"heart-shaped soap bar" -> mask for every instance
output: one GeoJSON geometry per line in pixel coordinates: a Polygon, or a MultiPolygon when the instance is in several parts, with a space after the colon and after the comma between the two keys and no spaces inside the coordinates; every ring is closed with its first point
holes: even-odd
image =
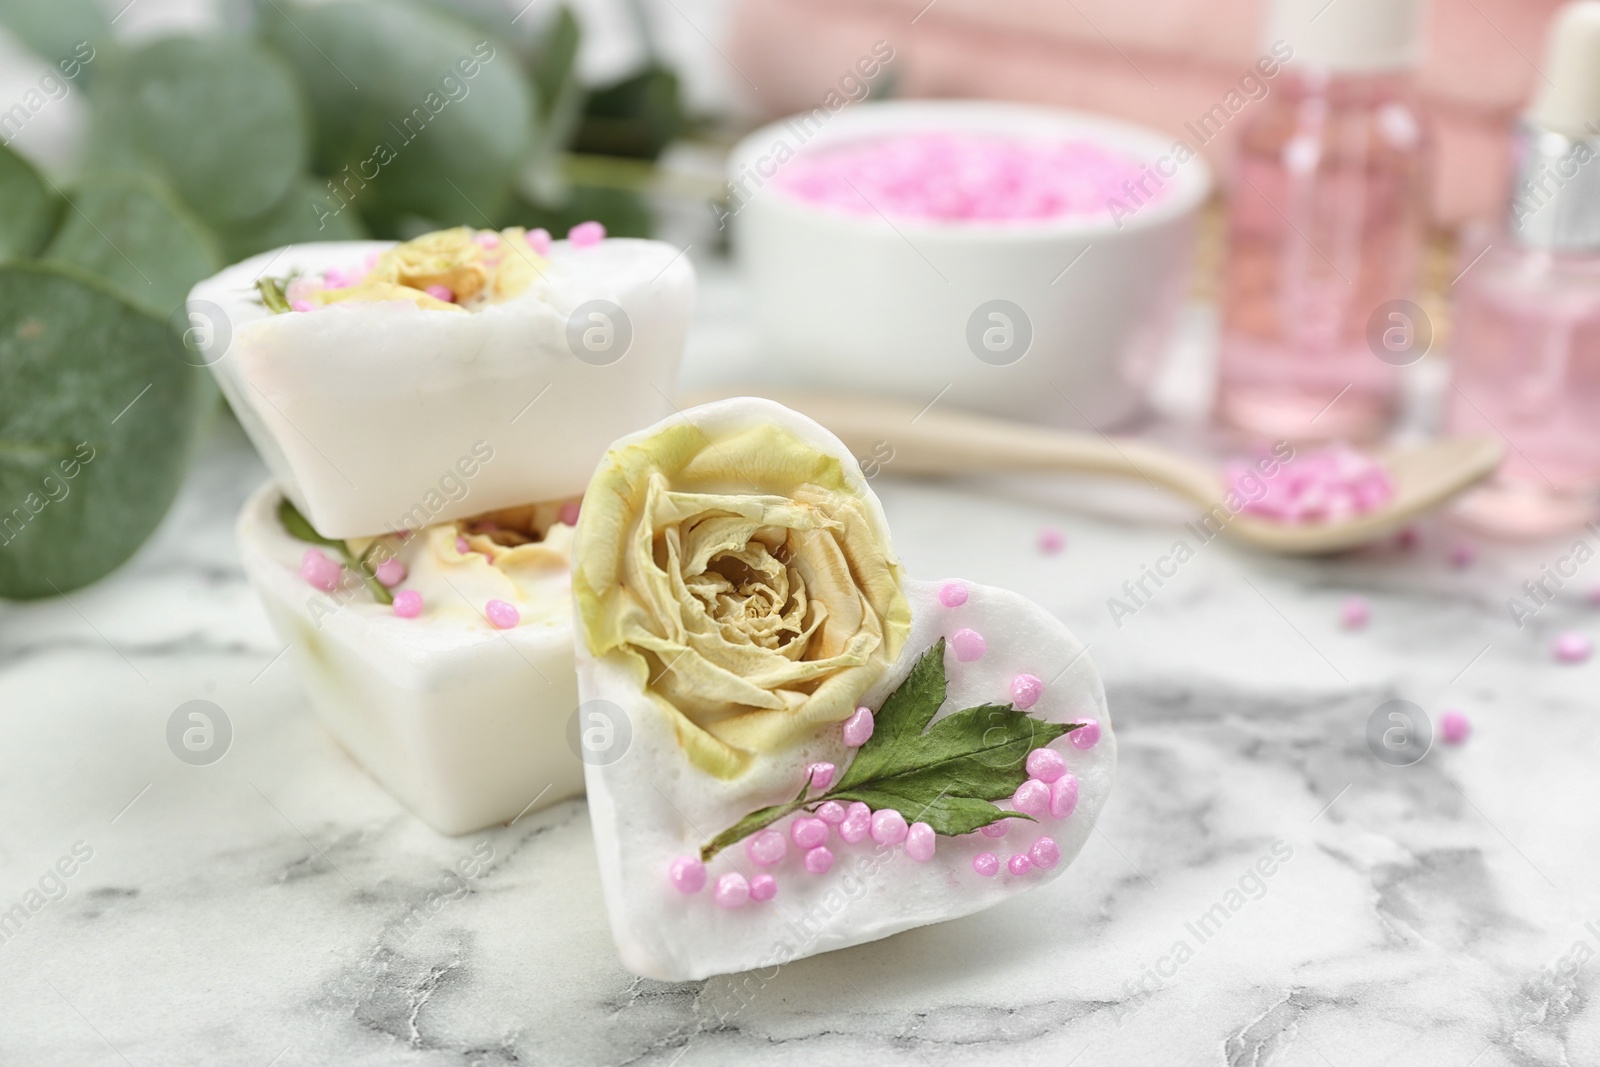
{"type": "Polygon", "coordinates": [[[580,703],[578,718],[591,817],[611,927],[625,966],[644,977],[681,981],[769,966],[975,912],[1057,877],[1083,846],[1112,786],[1116,748],[1100,682],[1080,643],[1048,612],[1015,593],[966,583],[909,581],[894,558],[882,509],[845,446],[814,422],[769,400],[736,399],[697,408],[613,444],[589,486],[577,532],[573,579],[580,703]]]}

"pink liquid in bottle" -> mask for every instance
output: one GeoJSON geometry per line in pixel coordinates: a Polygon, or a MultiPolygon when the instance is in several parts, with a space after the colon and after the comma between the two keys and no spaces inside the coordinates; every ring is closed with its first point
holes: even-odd
{"type": "Polygon", "coordinates": [[[1387,431],[1398,408],[1400,366],[1424,355],[1430,331],[1413,305],[1392,306],[1413,296],[1425,226],[1427,138],[1407,74],[1392,72],[1357,75],[1314,71],[1286,72],[1242,131],[1228,222],[1229,251],[1224,280],[1217,418],[1252,435],[1298,440],[1371,439],[1387,431]]]}

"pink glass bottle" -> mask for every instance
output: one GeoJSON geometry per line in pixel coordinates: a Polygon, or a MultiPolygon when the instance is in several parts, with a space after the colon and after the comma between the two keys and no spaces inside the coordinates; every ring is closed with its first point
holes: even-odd
{"type": "Polygon", "coordinates": [[[1513,537],[1537,537],[1576,527],[1600,516],[1600,222],[1600,2],[1589,0],[1565,6],[1553,22],[1545,63],[1548,82],[1515,131],[1512,194],[1505,224],[1487,240],[1464,248],[1452,340],[1452,387],[1446,395],[1446,428],[1451,434],[1495,437],[1506,445],[1507,455],[1492,481],[1460,502],[1456,514],[1486,532],[1513,537]]]}
{"type": "Polygon", "coordinates": [[[1248,106],[1239,140],[1229,209],[1216,415],[1221,422],[1254,435],[1298,440],[1369,439],[1382,435],[1395,419],[1400,393],[1400,366],[1424,354],[1411,349],[1430,332],[1409,300],[1414,294],[1425,230],[1429,140],[1409,74],[1420,57],[1421,3],[1397,0],[1277,0],[1270,43],[1294,49],[1265,98],[1248,106]]]}

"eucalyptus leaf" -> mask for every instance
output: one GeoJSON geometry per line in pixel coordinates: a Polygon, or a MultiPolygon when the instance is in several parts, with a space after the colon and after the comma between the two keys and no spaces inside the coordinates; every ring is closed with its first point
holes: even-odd
{"type": "Polygon", "coordinates": [[[313,167],[354,200],[376,230],[392,229],[403,216],[477,223],[497,216],[529,147],[534,111],[533,93],[514,56],[488,36],[422,5],[401,0],[379,3],[354,1],[306,7],[277,2],[262,13],[261,34],[295,69],[314,109],[313,167]]]}
{"type": "Polygon", "coordinates": [[[8,148],[0,146],[0,261],[33,256],[38,253],[49,239],[59,217],[62,203],[30,163],[8,148]]]}
{"type": "Polygon", "coordinates": [[[230,263],[237,262],[257,253],[294,244],[321,241],[362,240],[370,236],[357,211],[328,192],[324,183],[310,178],[298,179],[284,199],[262,217],[219,233],[225,260],[230,263]]]}
{"type": "Polygon", "coordinates": [[[92,77],[102,52],[113,44],[113,28],[101,5],[93,0],[0,0],[0,22],[34,52],[55,64],[65,73],[68,68],[58,65],[78,63],[78,77],[86,83],[92,77]],[[89,47],[87,53],[79,48],[83,43],[89,47]],[[88,56],[94,56],[90,63],[82,63],[88,56]]]}
{"type": "Polygon", "coordinates": [[[678,77],[675,72],[664,67],[653,66],[610,86],[590,91],[571,148],[579,152],[656,160],[668,143],[682,134],[687,126],[678,77]]]}
{"type": "Polygon", "coordinates": [[[125,152],[130,148],[161,174],[187,204],[210,225],[223,229],[265,215],[284,199],[307,165],[309,128],[292,74],[276,55],[246,38],[172,38],[159,39],[111,66],[95,86],[96,135],[125,152]]]}
{"type": "Polygon", "coordinates": [[[142,308],[164,320],[185,303],[190,287],[217,271],[222,265],[211,235],[150,175],[112,174],[93,180],[68,194],[68,205],[61,227],[44,254],[47,261],[70,264],[102,280],[142,308]]]}
{"type": "Polygon", "coordinates": [[[650,209],[643,197],[636,193],[616,188],[586,185],[567,186],[565,199],[553,206],[519,196],[515,197],[498,219],[501,226],[516,225],[530,228],[543,227],[557,237],[563,237],[573,225],[594,219],[605,225],[608,235],[618,237],[650,237],[654,229],[654,220],[650,209]]]}
{"type": "Polygon", "coordinates": [[[159,524],[180,487],[201,418],[214,396],[207,372],[178,358],[181,347],[165,321],[144,313],[94,280],[46,264],[0,265],[0,409],[0,598],[31,598],[72,591],[107,574],[131,556],[159,524]]]}

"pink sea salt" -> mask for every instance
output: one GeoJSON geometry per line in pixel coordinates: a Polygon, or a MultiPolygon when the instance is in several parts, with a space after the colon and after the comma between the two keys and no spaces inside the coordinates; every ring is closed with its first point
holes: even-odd
{"type": "MultiPolygon", "coordinates": [[[[893,136],[859,140],[802,155],[781,170],[775,184],[787,194],[817,206],[847,214],[948,223],[1001,222],[1106,214],[1109,199],[1128,197],[1124,183],[1140,178],[1143,169],[1136,157],[1092,141],[1031,139],[976,132],[919,131],[893,136]]],[[[1155,182],[1148,182],[1153,194],[1146,202],[1164,195],[1155,182]]]]}
{"type": "Polygon", "coordinates": [[[1348,520],[1370,512],[1386,504],[1393,496],[1394,485],[1387,469],[1378,459],[1341,444],[1330,446],[1295,456],[1286,462],[1234,460],[1224,467],[1229,491],[1238,496],[1240,511],[1288,524],[1330,523],[1348,520]]]}

